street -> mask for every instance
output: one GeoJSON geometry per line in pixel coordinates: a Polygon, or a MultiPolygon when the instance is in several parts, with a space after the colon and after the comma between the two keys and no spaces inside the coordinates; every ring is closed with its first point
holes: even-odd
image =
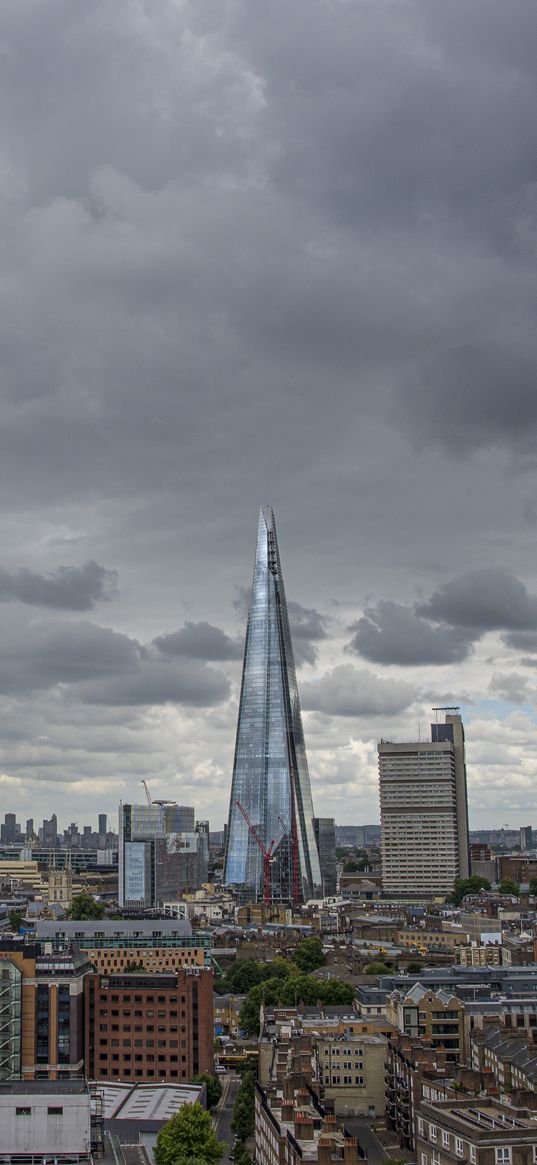
{"type": "Polygon", "coordinates": [[[224,1142],[228,1148],[227,1154],[222,1159],[225,1163],[229,1158],[229,1154],[233,1141],[233,1134],[231,1128],[231,1122],[233,1114],[233,1110],[240,1083],[240,1076],[229,1072],[223,1079],[223,1094],[214,1114],[213,1120],[215,1129],[218,1139],[224,1142]]]}
{"type": "Polygon", "coordinates": [[[368,1165],[384,1165],[387,1155],[381,1143],[375,1134],[369,1122],[365,1118],[345,1116],[341,1118],[346,1128],[351,1135],[356,1137],[362,1148],[366,1151],[367,1157],[368,1165]]]}

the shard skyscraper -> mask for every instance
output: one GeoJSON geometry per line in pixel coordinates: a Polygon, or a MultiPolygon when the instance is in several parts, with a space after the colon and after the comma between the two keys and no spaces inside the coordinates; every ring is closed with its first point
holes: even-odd
{"type": "Polygon", "coordinates": [[[260,510],[257,545],[246,638],[226,845],[224,882],[235,889],[241,901],[299,902],[321,892],[321,876],[313,823],[313,808],[288,615],[273,510],[267,506],[260,510]]]}

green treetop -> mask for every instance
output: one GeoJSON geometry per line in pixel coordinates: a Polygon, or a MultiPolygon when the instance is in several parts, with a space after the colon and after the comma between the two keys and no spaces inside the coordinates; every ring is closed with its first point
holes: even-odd
{"type": "Polygon", "coordinates": [[[205,1165],[216,1165],[224,1153],[224,1146],[216,1137],[210,1114],[199,1103],[191,1104],[187,1103],[164,1125],[158,1135],[154,1153],[155,1165],[177,1165],[180,1160],[191,1162],[195,1159],[205,1165]]]}

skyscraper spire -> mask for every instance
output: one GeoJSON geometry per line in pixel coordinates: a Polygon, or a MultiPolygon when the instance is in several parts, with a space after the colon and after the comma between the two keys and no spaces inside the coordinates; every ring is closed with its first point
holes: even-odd
{"type": "Polygon", "coordinates": [[[266,505],[260,509],[257,544],[246,638],[227,836],[224,878],[226,884],[234,887],[242,900],[300,901],[320,891],[321,877],[313,826],[313,808],[288,615],[273,510],[266,505]]]}

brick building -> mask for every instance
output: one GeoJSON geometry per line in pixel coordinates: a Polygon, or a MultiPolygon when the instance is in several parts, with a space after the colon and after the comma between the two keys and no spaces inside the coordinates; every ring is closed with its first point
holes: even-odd
{"type": "Polygon", "coordinates": [[[86,979],[85,1002],[85,1054],[86,1072],[91,1079],[106,1080],[182,1081],[191,1079],[194,1074],[213,1071],[213,972],[204,966],[179,969],[175,974],[89,974],[86,979]]]}
{"type": "Polygon", "coordinates": [[[351,1137],[338,1123],[335,1115],[327,1115],[307,1087],[297,1088],[288,1078],[281,1088],[263,1089],[260,1084],[256,1084],[255,1113],[256,1160],[259,1165],[301,1165],[302,1161],[313,1165],[330,1165],[334,1162],[340,1162],[344,1165],[366,1165],[366,1155],[355,1137],[351,1137]]]}
{"type": "Polygon", "coordinates": [[[414,1039],[421,1038],[428,1040],[433,1047],[444,1049],[447,1061],[453,1065],[459,1063],[463,1055],[464,1043],[464,1005],[455,995],[441,989],[436,992],[428,989],[420,983],[415,983],[406,993],[396,990],[387,997],[386,1016],[402,1033],[414,1039]]]}

